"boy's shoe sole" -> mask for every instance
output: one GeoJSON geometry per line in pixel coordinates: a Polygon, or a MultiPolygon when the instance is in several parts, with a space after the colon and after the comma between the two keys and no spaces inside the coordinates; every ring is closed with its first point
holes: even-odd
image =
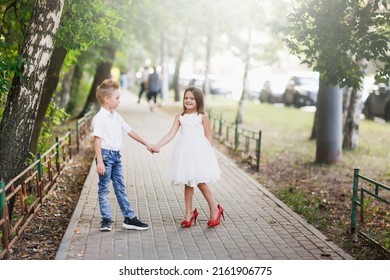
{"type": "Polygon", "coordinates": [[[132,230],[137,230],[142,231],[147,230],[151,227],[150,226],[146,227],[140,227],[132,225],[130,225],[123,223],[122,225],[125,229],[132,230]]]}
{"type": "Polygon", "coordinates": [[[100,231],[111,231],[111,228],[105,228],[107,227],[103,228],[100,228],[100,231]]]}

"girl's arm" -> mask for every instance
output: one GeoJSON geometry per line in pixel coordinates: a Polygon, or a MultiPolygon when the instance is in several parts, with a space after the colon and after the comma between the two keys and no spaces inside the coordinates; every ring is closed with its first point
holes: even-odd
{"type": "Polygon", "coordinates": [[[180,124],[179,119],[180,115],[177,115],[174,120],[174,122],[168,134],[167,134],[155,145],[159,148],[160,148],[171,141],[173,139],[177,132],[180,126],[180,124]]]}
{"type": "Polygon", "coordinates": [[[213,146],[213,137],[211,127],[210,121],[205,113],[204,115],[203,113],[202,117],[202,121],[204,129],[204,132],[206,137],[209,141],[212,146],[213,146]]]}

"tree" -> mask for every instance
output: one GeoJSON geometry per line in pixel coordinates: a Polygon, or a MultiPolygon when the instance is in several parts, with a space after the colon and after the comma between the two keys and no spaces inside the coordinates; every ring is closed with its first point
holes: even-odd
{"type": "Polygon", "coordinates": [[[288,17],[290,25],[284,31],[285,40],[292,53],[299,56],[303,53],[302,62],[320,73],[320,85],[317,108],[316,135],[317,146],[316,157],[316,163],[332,163],[340,160],[342,151],[342,99],[340,87],[351,87],[358,90],[363,75],[358,63],[361,59],[381,61],[384,65],[378,67],[378,75],[390,75],[388,58],[389,44],[389,38],[383,27],[388,26],[389,18],[386,1],[380,0],[375,0],[368,6],[364,0],[310,0],[297,2],[288,17]]]}
{"type": "Polygon", "coordinates": [[[85,115],[91,107],[95,107],[95,111],[100,106],[96,98],[96,90],[99,85],[106,79],[110,78],[110,74],[114,59],[115,59],[115,54],[116,48],[112,45],[107,45],[102,48],[102,61],[97,64],[93,82],[86,102],[85,103],[83,108],[77,117],[81,117],[85,115]]]}
{"type": "Polygon", "coordinates": [[[201,36],[199,31],[203,34],[206,27],[202,23],[204,20],[204,14],[207,9],[203,2],[196,1],[192,2],[185,0],[166,0],[162,5],[160,1],[150,0],[136,3],[135,5],[138,12],[135,16],[135,23],[137,27],[134,31],[137,39],[148,53],[147,54],[152,61],[163,66],[162,72],[163,76],[163,97],[167,97],[167,89],[164,85],[168,83],[168,62],[169,56],[173,57],[175,61],[175,67],[173,76],[172,87],[174,90],[174,101],[180,100],[180,89],[179,80],[182,62],[189,57],[189,52],[198,51],[199,47],[198,41],[201,36]]]}
{"type": "MultiPolygon", "coordinates": [[[[249,92],[249,72],[253,61],[259,59],[260,56],[266,52],[266,48],[261,41],[262,33],[265,30],[270,29],[268,24],[270,20],[269,16],[273,14],[274,10],[272,8],[267,15],[263,15],[262,11],[266,10],[270,2],[266,1],[259,1],[254,0],[250,1],[247,1],[245,6],[235,9],[233,16],[238,19],[239,23],[235,22],[231,29],[235,30],[230,35],[234,44],[236,55],[240,57],[244,65],[244,71],[242,81],[242,90],[237,110],[236,121],[239,124],[243,122],[244,114],[244,105],[249,92]],[[259,18],[258,14],[262,14],[259,18]]],[[[273,1],[272,5],[276,5],[273,1]]]]}
{"type": "Polygon", "coordinates": [[[93,48],[89,50],[98,55],[97,58],[93,60],[93,65],[95,65],[94,79],[89,94],[81,112],[77,116],[81,117],[86,114],[91,107],[95,107],[96,110],[100,104],[98,104],[96,97],[96,90],[99,84],[103,83],[103,80],[111,77],[111,71],[115,58],[117,48],[116,46],[120,44],[124,31],[120,29],[121,25],[125,20],[125,16],[128,11],[129,6],[122,1],[106,3],[107,4],[104,10],[101,10],[103,22],[101,28],[105,31],[100,34],[104,34],[104,38],[102,37],[100,41],[99,48],[93,48]]]}
{"type": "Polygon", "coordinates": [[[177,56],[176,57],[175,68],[173,76],[173,82],[174,96],[174,101],[179,101],[181,100],[180,87],[180,82],[179,84],[181,66],[183,61],[183,56],[184,58],[186,48],[188,43],[189,31],[188,27],[187,27],[184,32],[183,38],[179,52],[177,56]]]}
{"type": "MultiPolygon", "coordinates": [[[[362,92],[361,88],[345,87],[343,90],[343,102],[344,100],[343,109],[344,114],[343,121],[343,140],[342,145],[343,149],[354,149],[358,147],[359,139],[359,131],[360,117],[362,105],[362,92]]],[[[387,32],[389,35],[389,22],[382,22],[382,20],[377,20],[376,12],[379,7],[375,7],[375,0],[368,0],[367,7],[367,12],[364,13],[362,22],[360,29],[371,29],[378,32],[379,34],[383,34],[383,32],[387,32]]],[[[366,59],[362,59],[356,62],[363,76],[365,75],[367,68],[368,62],[366,59]]],[[[388,34],[386,38],[390,38],[388,34]]]]}
{"type": "Polygon", "coordinates": [[[15,76],[13,80],[3,117],[0,124],[0,168],[1,172],[0,179],[6,182],[12,178],[24,168],[25,161],[29,154],[29,146],[42,91],[43,84],[54,47],[54,42],[56,33],[59,27],[64,1],[65,0],[53,1],[48,1],[36,0],[32,11],[31,20],[25,36],[25,42],[20,52],[24,62],[21,66],[20,71],[24,75],[21,77],[15,76]]]}
{"type": "Polygon", "coordinates": [[[243,121],[244,111],[244,104],[247,98],[248,89],[247,91],[248,76],[250,64],[251,54],[252,34],[253,31],[252,26],[249,26],[248,34],[245,52],[245,58],[244,63],[245,65],[243,79],[243,84],[241,96],[239,101],[237,113],[236,118],[236,123],[240,125],[243,121]]]}
{"type": "Polygon", "coordinates": [[[48,72],[45,79],[43,84],[41,98],[38,109],[35,121],[32,135],[30,143],[29,151],[34,154],[37,152],[38,142],[42,125],[45,119],[46,112],[59,81],[60,71],[61,67],[66,56],[66,50],[64,47],[60,47],[54,49],[49,65],[48,72]]]}
{"type": "Polygon", "coordinates": [[[65,2],[63,14],[59,30],[57,34],[55,48],[49,66],[49,70],[44,82],[43,89],[36,120],[30,145],[30,152],[35,154],[38,146],[38,142],[42,126],[45,120],[47,109],[52,101],[54,104],[53,95],[59,83],[61,74],[61,70],[69,51],[77,52],[80,57],[80,53],[94,46],[98,46],[108,40],[108,28],[102,26],[107,22],[107,16],[103,11],[108,11],[100,0],[89,1],[88,3],[78,0],[73,0],[65,2]]]}
{"type": "MultiPolygon", "coordinates": [[[[358,146],[359,140],[359,131],[360,117],[362,105],[362,93],[361,89],[355,89],[351,87],[345,87],[343,90],[343,136],[342,149],[354,149],[358,146]]],[[[366,71],[367,61],[363,60],[357,63],[359,64],[363,75],[366,71]]]]}

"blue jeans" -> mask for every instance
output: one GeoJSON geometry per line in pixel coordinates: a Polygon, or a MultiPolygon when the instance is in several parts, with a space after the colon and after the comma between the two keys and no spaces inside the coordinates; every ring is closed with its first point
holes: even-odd
{"type": "Polygon", "coordinates": [[[121,157],[119,151],[108,150],[106,149],[102,149],[102,154],[103,160],[105,167],[105,175],[99,175],[99,180],[98,187],[99,185],[98,194],[99,202],[102,219],[107,220],[112,220],[111,212],[108,198],[109,192],[110,181],[112,180],[114,191],[121,211],[124,217],[134,218],[135,214],[131,207],[131,206],[126,194],[124,180],[122,172],[121,157]]]}

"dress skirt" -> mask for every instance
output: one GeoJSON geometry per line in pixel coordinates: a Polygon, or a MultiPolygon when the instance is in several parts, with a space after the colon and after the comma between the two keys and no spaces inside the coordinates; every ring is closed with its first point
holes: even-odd
{"type": "Polygon", "coordinates": [[[212,183],[218,180],[221,172],[216,157],[215,152],[208,139],[204,136],[182,136],[177,141],[173,151],[169,169],[168,172],[169,180],[174,184],[187,185],[193,187],[197,186],[200,183],[212,183]]]}

